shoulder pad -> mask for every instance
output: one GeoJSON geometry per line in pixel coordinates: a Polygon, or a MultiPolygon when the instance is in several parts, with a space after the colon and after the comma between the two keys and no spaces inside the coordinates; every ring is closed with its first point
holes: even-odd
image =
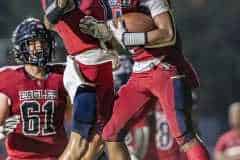
{"type": "Polygon", "coordinates": [[[15,71],[21,68],[23,68],[23,65],[14,65],[12,66],[4,66],[0,68],[0,73],[7,71],[15,71]]]}

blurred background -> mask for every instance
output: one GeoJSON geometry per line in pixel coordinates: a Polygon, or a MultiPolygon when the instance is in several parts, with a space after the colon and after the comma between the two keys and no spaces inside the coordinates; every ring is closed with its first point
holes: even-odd
{"type": "MultiPolygon", "coordinates": [[[[201,87],[195,94],[198,103],[194,108],[194,114],[197,121],[200,132],[207,144],[208,148],[211,152],[219,135],[228,129],[227,116],[228,106],[234,101],[238,101],[240,92],[240,67],[237,66],[240,61],[238,46],[240,42],[239,32],[240,25],[239,21],[240,9],[240,5],[238,6],[239,1],[223,0],[180,0],[176,1],[172,0],[178,28],[179,28],[183,41],[184,50],[185,54],[193,64],[200,75],[201,83],[201,87]]],[[[10,39],[12,32],[18,23],[19,23],[25,18],[31,16],[40,18],[42,14],[40,7],[39,1],[27,0],[0,0],[0,65],[2,66],[7,64],[12,56],[7,54],[10,47],[10,39]]],[[[64,61],[64,49],[62,45],[58,45],[57,56],[57,61],[64,61]]]]}

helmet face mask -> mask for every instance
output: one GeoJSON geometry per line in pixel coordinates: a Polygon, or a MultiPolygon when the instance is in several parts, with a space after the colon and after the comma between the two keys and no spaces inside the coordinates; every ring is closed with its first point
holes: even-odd
{"type": "Polygon", "coordinates": [[[47,63],[51,61],[51,47],[47,41],[43,39],[29,39],[31,40],[26,40],[23,42],[22,43],[22,47],[21,45],[23,56],[24,54],[24,60],[25,64],[31,64],[39,66],[43,66],[47,63]]]}
{"type": "Polygon", "coordinates": [[[44,67],[47,63],[51,61],[52,53],[52,52],[54,48],[54,44],[53,46],[54,41],[50,33],[40,21],[40,20],[32,18],[28,18],[18,25],[13,34],[12,40],[13,44],[13,51],[15,59],[17,63],[26,64],[30,64],[35,65],[40,67],[44,67]]]}

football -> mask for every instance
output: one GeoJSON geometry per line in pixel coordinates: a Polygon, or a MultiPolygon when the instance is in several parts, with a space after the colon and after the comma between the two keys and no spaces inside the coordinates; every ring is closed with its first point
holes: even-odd
{"type": "Polygon", "coordinates": [[[125,26],[128,32],[147,32],[152,30],[156,27],[154,23],[152,18],[149,16],[143,13],[137,12],[132,12],[130,13],[124,14],[123,16],[118,18],[114,20],[114,23],[117,27],[118,22],[121,20],[123,20],[125,24],[125,26]]]}

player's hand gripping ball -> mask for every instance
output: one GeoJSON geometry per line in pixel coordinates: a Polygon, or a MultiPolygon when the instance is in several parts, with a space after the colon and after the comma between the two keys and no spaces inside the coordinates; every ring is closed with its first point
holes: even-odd
{"type": "Polygon", "coordinates": [[[120,43],[123,48],[124,46],[123,42],[123,37],[124,33],[129,32],[147,32],[152,30],[156,27],[151,17],[139,12],[132,12],[130,13],[124,14],[123,16],[119,17],[107,22],[108,26],[109,26],[113,33],[114,38],[120,43]]]}
{"type": "Polygon", "coordinates": [[[129,12],[131,13],[124,14],[124,15],[113,20],[113,21],[117,28],[118,28],[119,21],[124,21],[125,28],[127,32],[147,32],[152,30],[156,27],[152,18],[152,17],[149,16],[143,13],[137,12],[129,12]]]}

